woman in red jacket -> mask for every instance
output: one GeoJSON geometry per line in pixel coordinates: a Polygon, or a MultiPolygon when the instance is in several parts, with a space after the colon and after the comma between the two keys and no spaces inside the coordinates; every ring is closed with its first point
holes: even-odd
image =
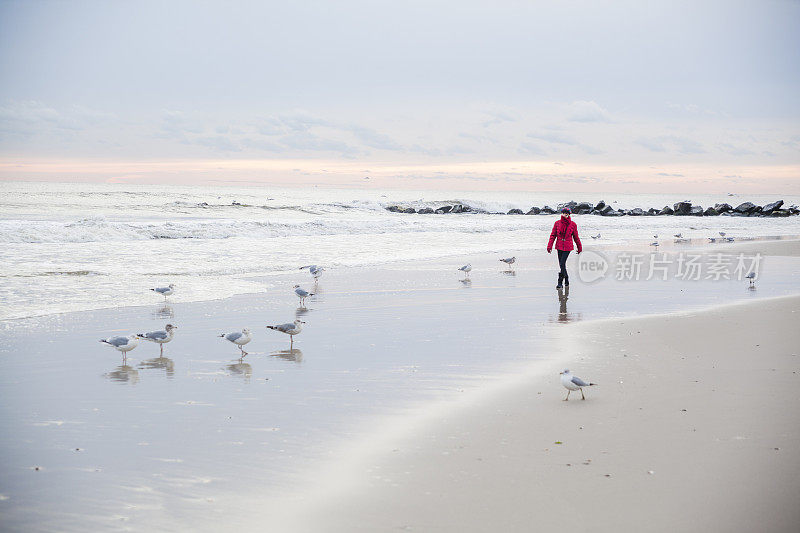
{"type": "Polygon", "coordinates": [[[561,218],[555,222],[550,237],[547,247],[547,252],[551,254],[554,241],[557,252],[560,269],[558,280],[557,288],[562,288],[564,284],[569,287],[569,279],[566,267],[566,261],[569,254],[573,249],[573,239],[577,247],[577,253],[580,254],[582,250],[582,245],[578,235],[577,227],[576,223],[571,220],[571,213],[570,209],[565,207],[561,211],[561,218]]]}

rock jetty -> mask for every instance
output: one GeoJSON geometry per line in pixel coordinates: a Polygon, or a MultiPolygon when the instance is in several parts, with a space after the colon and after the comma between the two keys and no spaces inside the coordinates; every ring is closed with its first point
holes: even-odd
{"type": "Polygon", "coordinates": [[[704,208],[689,201],[682,201],[659,208],[652,207],[648,208],[616,209],[602,200],[596,204],[572,201],[560,204],[553,208],[546,205],[542,207],[533,206],[527,211],[515,208],[505,212],[491,213],[477,209],[465,204],[446,204],[436,207],[423,207],[418,210],[411,206],[390,205],[385,209],[391,212],[410,214],[447,214],[472,213],[518,215],[551,215],[559,212],[562,208],[567,207],[575,214],[589,214],[601,216],[691,216],[774,217],[786,217],[800,215],[800,208],[796,205],[784,207],[784,201],[780,200],[760,206],[750,202],[744,202],[734,207],[726,203],[719,203],[704,208]]]}

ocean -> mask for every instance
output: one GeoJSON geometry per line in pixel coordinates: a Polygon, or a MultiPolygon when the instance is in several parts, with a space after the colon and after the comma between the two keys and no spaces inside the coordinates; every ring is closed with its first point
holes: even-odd
{"type": "MultiPolygon", "coordinates": [[[[177,286],[172,302],[202,301],[273,290],[272,276],[294,272],[302,265],[318,264],[330,269],[486,253],[507,254],[544,249],[555,216],[512,216],[492,214],[571,201],[608,202],[617,208],[660,207],[685,200],[704,207],[722,201],[735,205],[748,200],[760,205],[783,198],[787,205],[800,203],[800,197],[781,195],[660,195],[553,193],[483,192],[432,192],[396,190],[46,183],[8,182],[0,186],[0,320],[95,309],[152,304],[157,297],[148,289],[173,283],[177,286]],[[438,215],[399,214],[386,211],[387,206],[437,207],[456,203],[470,205],[477,213],[438,215]]],[[[592,234],[602,234],[597,243],[618,244],[680,233],[687,238],[704,238],[724,231],[738,239],[766,236],[800,234],[800,216],[786,219],[720,217],[630,217],[606,218],[592,215],[574,216],[585,241],[592,234]]]]}

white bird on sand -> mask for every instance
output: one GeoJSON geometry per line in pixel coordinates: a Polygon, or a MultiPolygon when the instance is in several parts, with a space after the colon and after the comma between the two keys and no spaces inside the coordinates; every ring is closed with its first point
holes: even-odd
{"type": "Polygon", "coordinates": [[[136,335],[130,335],[128,336],[115,336],[105,339],[101,339],[100,342],[107,344],[113,347],[117,350],[123,353],[123,357],[126,357],[127,352],[132,350],[139,344],[136,335]]]}
{"type": "Polygon", "coordinates": [[[653,241],[655,242],[650,243],[650,246],[657,247],[659,246],[659,243],[657,241],[653,241]]]}
{"type": "Polygon", "coordinates": [[[137,338],[147,340],[156,343],[160,345],[160,355],[163,356],[163,345],[171,341],[174,336],[174,331],[178,327],[171,324],[167,324],[164,330],[154,331],[136,335],[137,338]]]}
{"type": "Polygon", "coordinates": [[[754,281],[756,277],[756,273],[755,272],[751,272],[744,278],[749,280],[751,286],[754,285],[754,281]]]}
{"type": "Polygon", "coordinates": [[[309,271],[316,281],[321,277],[322,273],[325,269],[322,267],[315,265],[308,265],[298,268],[301,269],[308,269],[309,271]]]}
{"type": "Polygon", "coordinates": [[[166,302],[166,298],[174,293],[175,285],[171,283],[166,287],[161,287],[153,288],[149,289],[164,296],[166,302]]]}
{"type": "Polygon", "coordinates": [[[296,295],[300,298],[300,305],[304,307],[304,302],[307,297],[315,295],[313,294],[315,293],[310,293],[304,289],[300,288],[300,285],[295,285],[294,287],[294,291],[296,295]]]}
{"type": "Polygon", "coordinates": [[[682,237],[682,233],[678,233],[673,236],[679,239],[683,238],[682,237]]]}
{"type": "Polygon", "coordinates": [[[726,236],[726,232],[718,232],[720,236],[724,237],[726,236]]]}
{"type": "Polygon", "coordinates": [[[293,337],[298,334],[302,331],[302,324],[305,324],[305,322],[297,318],[293,323],[288,323],[277,325],[267,325],[266,328],[282,332],[290,336],[290,350],[293,345],[293,337]]]}
{"type": "Polygon", "coordinates": [[[472,268],[471,264],[466,264],[458,269],[459,271],[463,271],[465,273],[465,277],[469,278],[469,273],[472,269],[472,268]]]}
{"type": "Polygon", "coordinates": [[[515,255],[514,257],[506,258],[499,259],[499,261],[506,263],[509,267],[509,268],[515,263],[516,259],[515,255]]]}
{"type": "Polygon", "coordinates": [[[601,234],[598,233],[596,236],[594,235],[591,236],[592,239],[597,239],[601,238],[601,234]]]}
{"type": "Polygon", "coordinates": [[[250,332],[248,328],[244,328],[241,332],[224,333],[219,335],[219,337],[222,337],[231,342],[237,345],[240,349],[243,357],[248,354],[243,349],[243,345],[245,345],[251,341],[251,336],[250,332]]]}
{"type": "Polygon", "coordinates": [[[658,234],[655,234],[654,237],[656,239],[658,239],[658,234]]]}
{"type": "Polygon", "coordinates": [[[594,383],[587,383],[580,378],[571,374],[570,370],[566,369],[560,372],[561,378],[561,383],[568,391],[567,397],[563,400],[567,402],[571,391],[580,390],[582,395],[582,400],[586,400],[582,388],[597,385],[594,383]]]}
{"type": "Polygon", "coordinates": [[[716,242],[716,238],[714,237],[708,237],[709,241],[713,243],[714,242],[716,242]]]}

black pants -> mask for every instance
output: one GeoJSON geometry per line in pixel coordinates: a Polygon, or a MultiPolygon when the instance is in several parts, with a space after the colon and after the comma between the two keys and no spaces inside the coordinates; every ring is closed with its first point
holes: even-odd
{"type": "Polygon", "coordinates": [[[559,265],[560,269],[559,276],[559,284],[563,281],[569,284],[569,279],[566,267],[566,262],[569,255],[570,251],[557,250],[559,265]]]}

